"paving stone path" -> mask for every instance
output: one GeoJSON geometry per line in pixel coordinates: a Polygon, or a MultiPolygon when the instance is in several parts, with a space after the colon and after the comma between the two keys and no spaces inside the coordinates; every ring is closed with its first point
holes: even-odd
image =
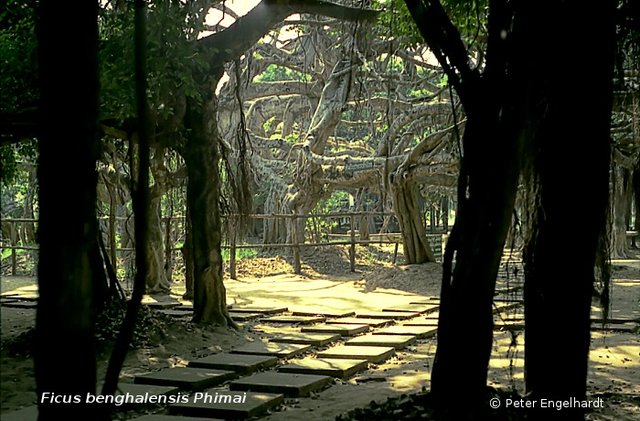
{"type": "MultiPolygon", "coordinates": [[[[117,407],[121,411],[158,410],[159,406],[149,405],[148,400],[135,398],[151,395],[168,397],[160,413],[131,418],[140,421],[192,421],[224,419],[245,419],[263,416],[283,403],[286,398],[304,398],[315,395],[333,384],[334,379],[348,379],[368,369],[370,364],[379,364],[394,356],[399,351],[421,340],[432,338],[437,332],[439,301],[436,297],[426,297],[403,305],[371,311],[341,311],[311,308],[291,312],[285,307],[234,307],[230,309],[230,316],[238,322],[253,323],[266,323],[275,329],[265,341],[258,340],[236,348],[227,353],[218,353],[190,361],[187,367],[172,368],[137,376],[132,383],[120,383],[118,394],[132,396],[132,402],[117,407]],[[277,334],[282,325],[291,327],[277,334]]],[[[519,296],[520,288],[497,289],[493,307],[496,315],[495,330],[519,330],[524,328],[523,316],[516,310],[523,304],[519,296]]],[[[144,303],[157,311],[176,317],[190,317],[192,305],[176,301],[150,301],[144,303]]],[[[2,294],[0,302],[5,307],[36,308],[37,292],[28,291],[17,294],[2,294]]],[[[3,415],[2,420],[27,421],[36,419],[37,409],[33,406],[3,415]]],[[[636,325],[637,320],[609,320],[610,325],[623,330],[636,325]]]]}
{"type": "MultiPolygon", "coordinates": [[[[303,398],[312,396],[331,386],[335,379],[348,379],[368,369],[370,364],[382,363],[418,340],[424,340],[436,336],[439,301],[431,296],[403,305],[371,311],[366,310],[340,311],[312,308],[291,312],[285,307],[232,307],[229,312],[236,321],[250,323],[266,323],[275,329],[276,333],[269,333],[267,341],[258,340],[224,353],[219,353],[190,361],[187,367],[172,368],[137,376],[133,383],[121,384],[121,394],[137,396],[147,394],[175,396],[160,412],[131,419],[142,421],[198,421],[202,419],[243,419],[263,416],[283,403],[286,398],[303,398]],[[291,327],[279,334],[277,328],[285,325],[291,327]]],[[[146,303],[157,311],[177,317],[188,317],[191,305],[170,301],[146,303]]],[[[495,313],[512,312],[522,301],[509,298],[512,291],[498,291],[494,305],[495,313]]],[[[496,329],[520,329],[523,321],[516,317],[504,317],[496,321],[496,329]]],[[[35,419],[35,413],[32,407],[2,416],[5,420],[24,420],[35,419]]],[[[142,410],[144,405],[132,403],[124,406],[120,410],[142,410]]],[[[3,305],[15,304],[14,297],[4,297],[3,305]]]]}
{"type": "MultiPolygon", "coordinates": [[[[430,300],[428,304],[420,303],[371,311],[335,311],[313,308],[290,312],[285,308],[233,307],[230,315],[237,321],[267,323],[274,327],[285,325],[298,328],[298,333],[270,333],[267,341],[256,341],[233,349],[228,353],[219,353],[191,361],[187,368],[174,368],[136,377],[135,382],[180,387],[183,392],[190,392],[188,400],[169,405],[165,414],[157,414],[159,421],[181,421],[180,416],[226,419],[241,419],[263,415],[283,402],[285,398],[305,398],[331,386],[335,378],[344,380],[368,369],[370,363],[381,363],[395,355],[398,351],[422,339],[435,336],[436,326],[412,326],[404,323],[428,316],[438,311],[438,303],[430,300]],[[203,383],[219,387],[203,389],[203,383]]],[[[174,308],[158,306],[159,311],[183,312],[174,308]]],[[[146,416],[138,419],[144,421],[156,419],[146,416]]]]}

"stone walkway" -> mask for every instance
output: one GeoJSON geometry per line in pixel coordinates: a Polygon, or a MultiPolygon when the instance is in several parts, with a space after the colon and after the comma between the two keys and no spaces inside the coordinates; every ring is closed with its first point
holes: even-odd
{"type": "MultiPolygon", "coordinates": [[[[168,420],[179,421],[181,416],[188,417],[197,416],[218,419],[240,419],[264,415],[287,399],[312,397],[333,384],[336,379],[347,379],[368,369],[371,364],[381,363],[395,355],[396,351],[435,335],[437,326],[407,326],[403,322],[435,314],[439,308],[435,300],[427,304],[412,304],[405,308],[390,308],[379,311],[355,311],[341,312],[316,310],[289,312],[287,308],[267,308],[233,307],[230,314],[238,321],[270,325],[268,341],[256,341],[232,350],[191,361],[187,368],[174,368],[136,377],[134,382],[172,387],[191,392],[188,401],[168,405],[163,416],[168,420]],[[222,401],[223,396],[227,401],[239,396],[237,404],[222,401]],[[190,377],[190,383],[185,383],[187,373],[190,377]],[[209,387],[202,393],[204,383],[209,387]]],[[[179,310],[158,309],[175,316],[179,310]]],[[[138,419],[143,420],[155,420],[146,416],[138,419]]]]}
{"type": "MultiPolygon", "coordinates": [[[[438,300],[432,297],[424,297],[407,305],[382,308],[378,311],[358,310],[342,312],[315,310],[291,312],[285,307],[263,307],[233,306],[231,316],[237,321],[254,326],[258,323],[270,326],[267,341],[255,341],[233,349],[227,353],[218,353],[190,361],[187,367],[170,368],[134,377],[134,383],[121,383],[119,393],[134,401],[120,407],[120,411],[138,411],[155,408],[160,413],[131,418],[133,412],[127,418],[143,421],[197,421],[201,419],[243,419],[263,416],[276,409],[287,399],[312,399],[338,381],[351,378],[369,369],[375,374],[375,364],[381,363],[418,342],[430,341],[437,334],[438,300]],[[166,403],[160,407],[150,400],[150,396],[166,403]]],[[[521,291],[516,289],[499,289],[494,304],[496,316],[496,330],[523,329],[522,315],[517,310],[521,303],[521,291]]],[[[156,310],[175,317],[189,317],[191,306],[178,303],[173,304],[148,302],[156,310]]],[[[13,306],[24,303],[33,304],[38,293],[26,290],[24,295],[6,295],[1,304],[13,306]]],[[[36,406],[3,415],[2,420],[36,420],[36,406]]]]}

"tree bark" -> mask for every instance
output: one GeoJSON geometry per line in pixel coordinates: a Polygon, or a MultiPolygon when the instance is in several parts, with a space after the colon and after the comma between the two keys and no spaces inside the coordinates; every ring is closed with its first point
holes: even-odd
{"type": "MultiPolygon", "coordinates": [[[[553,3],[554,13],[549,15],[550,2],[529,4],[526,11],[531,32],[536,39],[526,46],[530,56],[530,74],[533,81],[534,104],[544,104],[535,109],[531,119],[537,127],[532,150],[539,150],[535,163],[538,193],[538,206],[534,222],[534,232],[525,252],[525,375],[527,391],[531,393],[531,399],[584,399],[586,394],[591,302],[594,279],[594,267],[599,238],[605,225],[609,186],[610,126],[613,69],[615,46],[615,2],[598,2],[587,6],[582,2],[574,0],[560,4],[553,3]],[[587,55],[599,57],[590,67],[589,83],[594,89],[584,90],[584,81],[575,76],[575,68],[587,55]],[[566,244],[568,220],[580,228],[571,230],[572,240],[571,247],[566,244]],[[560,256],[571,265],[557,264],[560,256]],[[543,18],[546,22],[543,29],[536,22],[543,18]],[[579,149],[580,159],[569,159],[579,149]],[[580,34],[580,43],[572,42],[576,34],[580,34]],[[564,328],[556,327],[560,319],[564,328]],[[574,14],[581,9],[580,19],[574,14]],[[574,124],[578,120],[589,124],[574,124]]],[[[537,414],[547,419],[582,420],[585,412],[580,409],[564,409],[537,414]]]]}
{"type": "MultiPolygon", "coordinates": [[[[640,155],[636,162],[633,172],[632,182],[633,186],[633,201],[634,205],[635,217],[634,229],[639,236],[640,234],[640,155]]],[[[637,236],[634,239],[633,244],[636,249],[640,248],[640,238],[637,236]]]]}
{"type": "Polygon", "coordinates": [[[241,56],[272,27],[292,13],[314,13],[346,19],[373,19],[378,13],[360,8],[352,8],[316,1],[295,2],[291,1],[263,1],[245,15],[237,19],[229,28],[198,40],[198,45],[212,66],[207,75],[199,74],[194,75],[196,80],[201,80],[201,91],[205,94],[201,102],[191,99],[187,103],[185,126],[188,130],[187,144],[183,153],[188,173],[187,200],[190,228],[189,250],[185,255],[193,258],[194,322],[213,323],[236,326],[227,313],[226,296],[222,273],[223,264],[221,255],[220,184],[219,162],[221,142],[217,120],[218,105],[215,90],[217,84],[224,72],[222,65],[241,56]]]}
{"type": "MultiPolygon", "coordinates": [[[[468,121],[464,136],[465,154],[460,179],[462,194],[458,199],[458,211],[449,242],[446,246],[438,332],[438,343],[432,375],[432,391],[440,400],[446,417],[457,419],[476,417],[486,408],[485,404],[487,373],[492,343],[493,316],[492,305],[496,279],[514,204],[519,170],[518,159],[520,147],[509,125],[509,109],[503,112],[503,121],[499,116],[496,102],[486,101],[484,105],[486,112],[468,113],[468,121]],[[459,394],[462,386],[471,399],[466,406],[459,406],[459,394]],[[452,260],[455,251],[456,263],[450,280],[452,260]]],[[[496,97],[496,91],[491,89],[484,95],[478,93],[478,100],[489,97],[488,92],[496,97]]]]}
{"type": "Polygon", "coordinates": [[[417,184],[403,180],[399,181],[391,180],[390,184],[392,192],[392,197],[393,205],[403,238],[403,247],[406,264],[419,264],[427,262],[435,262],[435,257],[427,240],[425,226],[424,214],[418,201],[419,190],[417,184]]]}
{"type": "Polygon", "coordinates": [[[612,188],[612,215],[613,219],[612,223],[611,242],[611,258],[622,259],[628,258],[628,254],[627,237],[626,233],[628,226],[628,218],[630,211],[630,204],[633,194],[632,187],[631,172],[623,167],[612,162],[613,170],[612,168],[613,179],[611,180],[612,188]]]}
{"type": "Polygon", "coordinates": [[[519,171],[519,160],[522,141],[516,123],[519,119],[520,89],[510,68],[511,52],[505,39],[511,35],[506,28],[512,28],[512,11],[506,3],[492,2],[489,14],[487,60],[483,74],[469,67],[468,54],[457,31],[437,0],[422,2],[406,0],[407,5],[422,34],[447,75],[449,83],[456,89],[466,112],[467,122],[462,142],[463,149],[458,186],[458,210],[455,223],[443,258],[443,277],[438,334],[438,343],[432,374],[431,389],[443,419],[481,419],[486,410],[486,391],[487,371],[491,352],[493,328],[492,301],[498,269],[514,205],[519,171]],[[459,402],[461,388],[467,398],[464,406],[459,402]],[[451,264],[455,253],[455,268],[451,264]]]}
{"type": "Polygon", "coordinates": [[[72,14],[68,9],[53,1],[44,1],[39,4],[38,34],[41,93],[38,178],[39,182],[39,220],[38,237],[40,245],[38,272],[39,295],[34,346],[34,361],[38,398],[39,420],[84,419],[100,419],[98,408],[82,403],[68,405],[51,403],[49,394],[85,396],[96,391],[96,365],[93,332],[93,298],[94,269],[91,264],[91,251],[97,250],[96,191],[97,178],[96,163],[99,153],[97,130],[98,97],[97,24],[98,3],[94,1],[75,2],[72,14]],[[75,124],[69,124],[69,114],[74,116],[75,124]],[[60,150],[64,150],[64,162],[60,161],[60,150]],[[72,362],[72,368],[65,362],[72,362]]]}
{"type": "Polygon", "coordinates": [[[161,216],[161,195],[155,195],[152,193],[148,215],[149,221],[148,241],[146,245],[149,270],[146,279],[146,289],[148,293],[166,292],[170,290],[171,284],[167,277],[165,269],[165,243],[163,233],[164,228],[161,216]]]}
{"type": "Polygon", "coordinates": [[[198,323],[236,326],[228,314],[226,300],[226,290],[223,283],[223,263],[221,253],[221,234],[222,230],[219,203],[220,199],[220,174],[219,170],[220,152],[220,140],[216,122],[217,102],[214,92],[215,84],[202,87],[207,96],[202,105],[189,101],[187,107],[186,126],[190,130],[184,155],[188,173],[187,194],[187,203],[191,229],[190,234],[191,239],[190,243],[194,267],[194,282],[193,286],[194,300],[194,312],[193,321],[198,323]]]}

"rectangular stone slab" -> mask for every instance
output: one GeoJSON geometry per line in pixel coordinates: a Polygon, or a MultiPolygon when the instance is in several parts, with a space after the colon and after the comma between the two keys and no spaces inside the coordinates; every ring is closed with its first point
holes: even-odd
{"type": "Polygon", "coordinates": [[[603,322],[605,323],[614,324],[635,323],[640,323],[640,319],[628,318],[616,318],[604,319],[600,317],[595,317],[597,318],[591,318],[591,323],[602,324],[603,322]]]}
{"type": "Polygon", "coordinates": [[[12,297],[20,300],[27,301],[37,301],[39,297],[40,296],[36,293],[22,292],[21,293],[13,296],[12,297]]]}
{"type": "Polygon", "coordinates": [[[524,323],[512,322],[500,322],[498,323],[494,323],[494,325],[493,329],[497,331],[508,331],[523,330],[525,326],[524,327],[524,323]]]}
{"type": "Polygon", "coordinates": [[[332,324],[343,324],[360,325],[364,324],[374,328],[391,324],[395,324],[395,321],[389,318],[387,319],[373,319],[350,317],[345,318],[330,319],[325,323],[332,324]]]}
{"type": "Polygon", "coordinates": [[[158,309],[168,309],[180,306],[180,302],[160,301],[155,301],[157,302],[153,302],[143,303],[148,307],[158,309]]]}
{"type": "Polygon", "coordinates": [[[510,297],[494,297],[493,300],[495,302],[500,302],[515,303],[519,303],[523,304],[524,303],[523,299],[514,298],[510,297]]]}
{"type": "Polygon", "coordinates": [[[288,311],[288,307],[250,307],[232,307],[230,310],[234,312],[241,313],[239,312],[246,313],[259,313],[263,315],[269,315],[283,313],[288,311]]]}
{"type": "Polygon", "coordinates": [[[298,316],[278,315],[260,319],[261,322],[277,323],[296,324],[309,324],[321,322],[325,321],[325,317],[321,316],[298,316]]]}
{"type": "Polygon", "coordinates": [[[368,368],[368,360],[348,359],[309,358],[304,359],[291,360],[288,364],[278,367],[278,371],[283,372],[305,374],[313,374],[324,375],[344,379],[350,377],[355,374],[368,368]]]}
{"type": "Polygon", "coordinates": [[[183,310],[167,309],[161,309],[163,310],[159,310],[159,312],[172,317],[192,317],[192,313],[183,310]]]}
{"type": "Polygon", "coordinates": [[[383,309],[383,312],[413,312],[422,314],[423,313],[427,313],[436,311],[439,309],[439,305],[435,304],[409,304],[405,305],[401,305],[383,309]]]}
{"type": "Polygon", "coordinates": [[[335,341],[339,340],[341,336],[338,334],[316,333],[309,333],[301,332],[303,333],[288,334],[275,337],[270,339],[270,342],[298,344],[306,344],[314,346],[323,346],[335,341]]]}
{"type": "Polygon", "coordinates": [[[341,311],[337,310],[317,309],[308,309],[306,310],[294,311],[292,314],[296,316],[322,316],[335,318],[344,317],[349,317],[355,315],[355,311],[341,311]]]}
{"type": "Polygon", "coordinates": [[[495,293],[496,295],[501,294],[508,294],[516,292],[524,288],[521,286],[511,286],[513,287],[505,288],[497,288],[495,289],[495,293]]]}
{"type": "Polygon", "coordinates": [[[38,410],[37,405],[31,405],[15,411],[6,413],[2,413],[1,418],[2,421],[37,421],[38,417],[38,410]]]}
{"type": "Polygon", "coordinates": [[[437,327],[438,325],[438,319],[422,318],[418,318],[416,319],[410,320],[403,323],[404,326],[430,326],[437,327]]]}
{"type": "Polygon", "coordinates": [[[506,311],[517,308],[523,304],[520,302],[499,302],[494,304],[494,313],[497,312],[501,312],[506,311]]]}
{"type": "Polygon", "coordinates": [[[410,304],[422,305],[429,304],[436,304],[440,301],[439,297],[427,297],[427,298],[410,302],[410,304]]]}
{"type": "Polygon", "coordinates": [[[152,295],[144,295],[142,299],[141,304],[146,305],[153,308],[169,308],[177,306],[181,304],[181,302],[169,296],[159,294],[154,296],[152,295]]]}
{"type": "Polygon", "coordinates": [[[171,308],[174,310],[189,312],[192,312],[193,310],[193,305],[189,304],[182,304],[171,308]]]}
{"type": "Polygon", "coordinates": [[[189,367],[208,368],[213,369],[230,370],[242,375],[250,374],[258,370],[274,366],[278,361],[277,357],[260,355],[238,354],[231,354],[222,353],[215,354],[189,362],[189,367]]]}
{"type": "Polygon", "coordinates": [[[416,336],[410,335],[388,335],[382,334],[378,335],[370,334],[359,336],[351,339],[346,342],[345,345],[350,346],[390,346],[396,349],[401,349],[413,343],[417,340],[416,336]]]}
{"type": "Polygon", "coordinates": [[[348,324],[319,324],[321,325],[305,326],[301,328],[301,332],[320,333],[329,333],[338,334],[342,336],[354,336],[360,333],[363,333],[369,330],[369,325],[365,324],[354,325],[348,324]]]}
{"type": "Polygon", "coordinates": [[[375,335],[411,335],[415,336],[420,339],[434,336],[437,332],[437,326],[423,326],[401,325],[397,325],[393,326],[386,327],[377,331],[371,332],[375,335]]]}
{"type": "Polygon", "coordinates": [[[196,417],[190,417],[174,416],[162,414],[148,414],[150,415],[145,415],[141,417],[130,419],[130,421],[224,421],[221,419],[208,418],[196,417]]]}
{"type": "Polygon", "coordinates": [[[135,377],[135,383],[142,384],[149,384],[165,386],[175,386],[183,389],[196,391],[201,390],[218,385],[236,376],[236,374],[232,371],[210,369],[183,367],[173,368],[135,377]]]}
{"type": "Polygon", "coordinates": [[[333,381],[330,376],[287,373],[279,373],[270,371],[257,374],[234,381],[230,383],[230,389],[270,393],[281,393],[288,397],[302,397],[309,396],[311,392],[318,391],[333,381]]]}
{"type": "Polygon", "coordinates": [[[2,303],[2,306],[9,308],[31,309],[36,309],[37,307],[37,303],[35,302],[16,301],[12,302],[8,302],[2,303]]]}
{"type": "Polygon", "coordinates": [[[284,358],[290,358],[299,354],[311,350],[311,345],[295,344],[287,344],[271,342],[266,343],[260,342],[254,342],[233,350],[230,353],[239,354],[268,355],[284,358]]]}
{"type": "Polygon", "coordinates": [[[637,331],[638,327],[638,323],[619,323],[615,324],[607,324],[603,326],[602,324],[591,324],[591,330],[598,331],[606,331],[627,332],[632,333],[637,331]]]}
{"type": "Polygon", "coordinates": [[[237,391],[215,390],[209,390],[200,395],[195,395],[190,398],[188,403],[178,403],[174,404],[169,407],[169,412],[173,414],[179,414],[192,416],[211,417],[216,417],[233,420],[250,418],[259,416],[263,414],[268,410],[282,403],[284,399],[283,394],[274,394],[237,391]],[[241,397],[236,399],[236,402],[233,401],[234,397],[241,397]],[[244,398],[242,402],[237,401],[244,398]]]}
{"type": "Polygon", "coordinates": [[[395,348],[386,346],[341,346],[335,347],[322,351],[317,354],[319,358],[357,359],[363,359],[373,363],[379,363],[391,357],[395,354],[395,348]]]}
{"type": "Polygon", "coordinates": [[[236,321],[248,321],[257,319],[263,316],[263,314],[261,313],[250,313],[236,312],[230,311],[229,314],[232,319],[236,321]]]}
{"type": "Polygon", "coordinates": [[[364,311],[356,313],[356,318],[386,319],[401,320],[407,319],[419,316],[419,313],[415,312],[407,312],[377,311],[364,311]]]}

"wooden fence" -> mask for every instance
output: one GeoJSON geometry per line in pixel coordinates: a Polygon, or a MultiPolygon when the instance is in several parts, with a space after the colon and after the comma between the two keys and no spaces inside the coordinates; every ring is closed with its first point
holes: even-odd
{"type": "MultiPolygon", "coordinates": [[[[282,243],[254,243],[238,242],[235,235],[228,235],[228,240],[221,248],[229,250],[229,273],[232,279],[236,279],[237,255],[239,249],[290,249],[292,253],[294,273],[301,274],[301,249],[310,247],[349,246],[349,258],[350,270],[354,273],[356,266],[356,247],[377,244],[394,244],[393,264],[396,262],[399,244],[403,241],[399,232],[381,232],[369,234],[368,238],[359,238],[360,234],[356,228],[363,223],[368,224],[371,218],[395,218],[395,214],[387,212],[343,212],[341,213],[313,214],[254,214],[248,215],[248,220],[274,220],[287,223],[291,229],[290,242],[282,243]],[[306,221],[312,218],[318,218],[326,222],[332,220],[339,219],[344,222],[348,220],[348,230],[344,233],[326,233],[323,237],[327,241],[305,241],[309,237],[313,240],[313,235],[303,235],[304,241],[300,241],[300,237],[297,232],[299,221],[306,221]]],[[[18,263],[17,250],[24,250],[37,252],[38,248],[37,244],[25,244],[12,234],[7,238],[0,239],[3,257],[5,250],[11,250],[11,274],[16,276],[18,263]]],[[[175,247],[175,243],[171,236],[173,221],[178,220],[183,221],[184,217],[164,217],[163,221],[165,233],[165,248],[169,253],[180,251],[181,247],[175,247]]],[[[442,232],[432,233],[427,236],[436,256],[442,256],[442,232]]],[[[1,223],[10,225],[9,233],[16,233],[16,224],[31,224],[34,232],[37,223],[35,219],[4,219],[1,223]]],[[[116,241],[105,241],[107,250],[113,261],[114,255],[110,246],[116,241]]],[[[131,252],[136,249],[130,247],[115,247],[116,252],[131,252]]],[[[231,234],[233,218],[225,217],[224,222],[231,234]]],[[[129,218],[119,217],[118,220],[123,221],[129,218]]],[[[108,221],[106,217],[101,219],[108,221]]],[[[113,262],[115,268],[117,262],[113,262]]]]}

